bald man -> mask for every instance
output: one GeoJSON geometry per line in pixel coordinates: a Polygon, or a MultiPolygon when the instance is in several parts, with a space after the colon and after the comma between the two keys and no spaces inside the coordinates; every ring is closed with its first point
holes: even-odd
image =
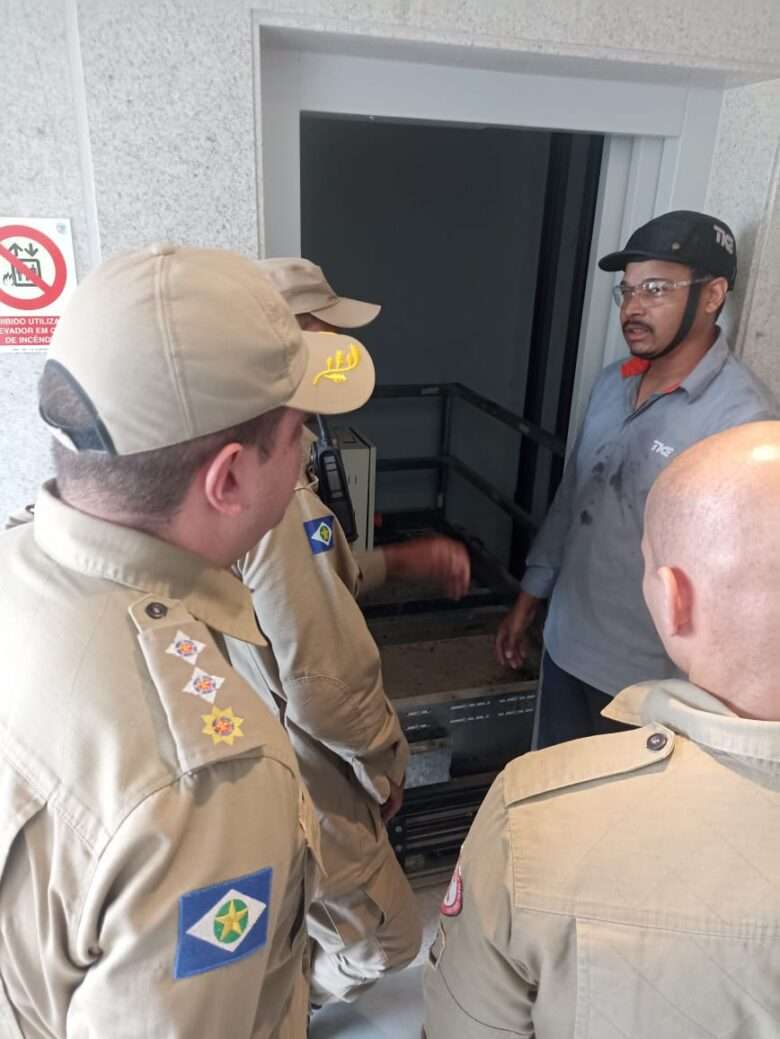
{"type": "Polygon", "coordinates": [[[711,437],[686,451],[659,476],[647,501],[644,543],[644,597],[667,653],[689,680],[650,682],[625,689],[605,711],[633,729],[567,743],[514,760],[496,781],[476,819],[447,894],[426,977],[426,1039],[493,1039],[497,1037],[611,1039],[692,1039],[775,1039],[780,1033],[780,538],[780,421],[745,425],[711,437]]]}

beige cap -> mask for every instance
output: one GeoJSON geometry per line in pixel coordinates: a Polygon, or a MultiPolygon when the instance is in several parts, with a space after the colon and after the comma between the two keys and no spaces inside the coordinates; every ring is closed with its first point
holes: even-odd
{"type": "Polygon", "coordinates": [[[326,333],[302,333],[286,304],[254,262],[230,251],[189,248],[163,243],[112,258],[92,272],[72,294],[53,336],[47,366],[63,369],[92,416],[90,429],[73,429],[51,412],[42,415],[63,442],[77,449],[95,449],[122,455],[153,450],[225,429],[284,405],[310,412],[337,414],[360,408],[372,394],[375,379],[373,362],[364,347],[350,337],[326,333]]]}
{"type": "Polygon", "coordinates": [[[321,320],[338,328],[360,328],[372,322],[381,311],[381,305],[338,296],[326,279],[321,268],[310,261],[302,258],[274,258],[259,262],[260,269],[269,278],[295,315],[311,313],[321,320]]]}

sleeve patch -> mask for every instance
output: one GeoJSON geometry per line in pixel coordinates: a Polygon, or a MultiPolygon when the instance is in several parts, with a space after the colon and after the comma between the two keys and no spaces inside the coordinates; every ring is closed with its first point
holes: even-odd
{"type": "Polygon", "coordinates": [[[333,516],[325,516],[304,522],[303,526],[308,540],[311,551],[314,555],[331,550],[334,544],[333,516]]]}
{"type": "Polygon", "coordinates": [[[463,891],[461,867],[459,862],[455,868],[448,888],[440,907],[440,913],[445,916],[450,917],[458,916],[461,912],[463,907],[463,891]]]}
{"type": "Polygon", "coordinates": [[[227,966],[258,951],[266,945],[268,936],[268,912],[271,898],[272,868],[264,868],[254,873],[186,893],[179,899],[179,924],[174,977],[178,980],[227,966]]]}

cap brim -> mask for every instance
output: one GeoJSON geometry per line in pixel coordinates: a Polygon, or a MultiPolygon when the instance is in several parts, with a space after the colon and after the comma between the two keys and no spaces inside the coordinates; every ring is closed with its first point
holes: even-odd
{"type": "Polygon", "coordinates": [[[308,350],[308,362],[303,378],[292,398],[287,402],[287,406],[307,412],[326,415],[347,413],[361,407],[370,399],[375,383],[375,369],[370,355],[364,346],[352,337],[328,332],[304,332],[303,337],[308,350]]]}
{"type": "Polygon", "coordinates": [[[381,305],[344,297],[339,297],[336,302],[309,312],[334,327],[351,329],[364,327],[374,321],[381,311],[381,305]]]}
{"type": "Polygon", "coordinates": [[[598,261],[598,265],[601,270],[612,272],[624,270],[628,263],[655,260],[661,262],[668,262],[677,263],[685,266],[689,266],[684,259],[673,253],[664,254],[660,251],[648,252],[634,250],[630,251],[623,250],[606,255],[598,261]]]}

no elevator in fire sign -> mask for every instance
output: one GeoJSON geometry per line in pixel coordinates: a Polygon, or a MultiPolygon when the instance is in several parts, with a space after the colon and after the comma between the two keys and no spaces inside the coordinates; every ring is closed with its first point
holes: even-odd
{"type": "Polygon", "coordinates": [[[66,219],[38,219],[0,217],[0,353],[44,352],[48,347],[53,332],[68,296],[76,284],[75,266],[70,221],[66,219]]]}

